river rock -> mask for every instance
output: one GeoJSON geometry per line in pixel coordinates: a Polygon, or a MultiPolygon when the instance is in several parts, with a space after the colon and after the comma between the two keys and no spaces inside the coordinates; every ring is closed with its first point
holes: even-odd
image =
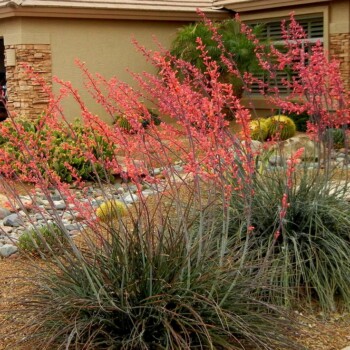
{"type": "Polygon", "coordinates": [[[128,204],[132,204],[138,201],[139,198],[138,197],[136,194],[129,194],[125,196],[122,199],[124,203],[128,204]]]}
{"type": "Polygon", "coordinates": [[[58,201],[53,201],[54,207],[54,208],[58,210],[62,210],[66,209],[66,203],[62,200],[58,201]]]}
{"type": "Polygon", "coordinates": [[[11,213],[8,209],[0,207],[0,220],[1,220],[10,215],[11,215],[11,213]]]}
{"type": "Polygon", "coordinates": [[[18,214],[12,214],[4,218],[3,223],[4,226],[17,227],[19,227],[21,224],[21,220],[18,214]]]}
{"type": "MultiPolygon", "coordinates": [[[[263,144],[263,143],[257,140],[251,140],[251,148],[252,152],[257,153],[258,153],[262,150],[263,144]]],[[[242,141],[242,146],[245,147],[246,141],[242,141]]]]}
{"type": "Polygon", "coordinates": [[[13,254],[17,252],[17,247],[11,244],[4,244],[4,245],[0,247],[0,256],[4,257],[8,257],[13,254]]]}
{"type": "Polygon", "coordinates": [[[271,148],[286,159],[290,158],[293,154],[301,148],[304,148],[304,152],[301,158],[304,160],[314,160],[319,158],[319,151],[318,144],[312,140],[306,135],[298,135],[283,141],[279,142],[271,148]]]}

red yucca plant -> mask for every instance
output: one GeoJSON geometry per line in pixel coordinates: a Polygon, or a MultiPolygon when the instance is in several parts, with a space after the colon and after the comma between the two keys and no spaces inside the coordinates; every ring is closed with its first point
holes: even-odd
{"type": "MultiPolygon", "coordinates": [[[[83,63],[77,62],[84,75],[86,87],[111,117],[123,115],[129,123],[134,133],[127,133],[116,124],[111,126],[89,111],[75,88],[68,82],[56,79],[61,88],[59,96],[51,96],[48,111],[40,117],[39,125],[47,127],[45,143],[19,127],[14,116],[9,117],[21,137],[14,139],[6,127],[1,126],[1,132],[21,155],[16,172],[9,166],[16,158],[9,148],[1,150],[1,157],[6,161],[1,167],[3,185],[12,196],[13,204],[21,199],[8,185],[11,180],[30,181],[46,195],[52,210],[48,213],[34,201],[31,210],[50,220],[65,233],[66,239],[59,253],[50,249],[50,259],[35,280],[36,290],[25,299],[23,311],[32,315],[28,324],[31,338],[46,348],[105,349],[185,349],[244,348],[248,343],[255,348],[274,349],[278,347],[301,349],[300,345],[286,338],[286,318],[280,309],[266,303],[266,296],[273,292],[283,296],[285,291],[278,283],[282,278],[269,279],[271,260],[285,261],[283,245],[293,183],[291,179],[296,167],[298,153],[292,160],[279,192],[273,198],[277,214],[274,223],[261,231],[258,227],[256,197],[275,189],[260,185],[263,178],[255,169],[256,152],[252,150],[249,123],[251,114],[235,95],[232,86],[220,79],[219,66],[209,58],[199,38],[198,47],[206,69],[202,72],[185,61],[176,59],[165,51],[151,52],[136,44],[139,50],[158,69],[158,75],[147,74],[133,75],[140,87],[137,91],[114,78],[107,80],[101,76],[91,74],[83,63]],[[74,97],[81,110],[81,122],[86,131],[69,149],[85,157],[95,171],[98,185],[105,200],[115,193],[115,188],[110,181],[110,174],[118,174],[133,187],[139,200],[128,208],[128,217],[117,216],[104,222],[96,220],[92,201],[85,183],[68,163],[76,187],[82,188],[79,199],[70,186],[64,183],[48,164],[50,141],[63,122],[70,127],[60,106],[61,100],[68,95],[74,97]],[[79,215],[79,239],[71,239],[51,199],[52,189],[56,189],[73,215],[79,215]],[[172,119],[174,123],[155,125],[146,104],[152,104],[160,114],[172,119]],[[231,132],[224,115],[229,109],[242,129],[240,135],[231,132]],[[264,249],[255,254],[261,232],[266,237],[264,249]],[[105,157],[100,145],[110,145],[112,156],[105,157]],[[143,188],[152,189],[153,197],[147,200],[143,188]],[[154,167],[161,167],[161,176],[154,176],[154,167]],[[140,122],[140,116],[149,124],[145,129],[140,122]],[[174,166],[175,162],[181,162],[181,168],[174,166]],[[280,255],[274,253],[280,245],[280,255]],[[106,170],[106,176],[97,168],[106,170]]],[[[254,77],[241,74],[235,67],[234,58],[226,54],[221,58],[231,72],[241,78],[247,91],[254,77]]],[[[224,50],[215,28],[208,22],[220,49],[224,50]]],[[[268,67],[261,56],[257,45],[257,54],[263,67],[268,67]]],[[[275,97],[275,101],[283,108],[287,102],[275,97]]],[[[295,259],[293,263],[299,271],[298,263],[306,264],[295,259]]],[[[41,79],[27,68],[34,79],[41,79]]],[[[340,267],[347,271],[348,265],[344,264],[340,267]]]]}

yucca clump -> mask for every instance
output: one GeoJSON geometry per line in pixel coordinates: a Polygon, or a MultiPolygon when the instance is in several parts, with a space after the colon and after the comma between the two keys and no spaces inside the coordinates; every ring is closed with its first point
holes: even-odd
{"type": "Polygon", "coordinates": [[[296,126],[293,120],[290,118],[284,115],[276,115],[267,119],[266,121],[268,129],[268,133],[271,138],[276,137],[280,140],[285,140],[294,136],[296,132],[296,126]]]}
{"type": "Polygon", "coordinates": [[[259,119],[251,121],[249,124],[249,126],[251,133],[251,137],[253,140],[264,141],[267,139],[269,132],[268,126],[266,122],[266,119],[260,118],[259,119]]]}
{"type": "Polygon", "coordinates": [[[127,213],[127,209],[126,205],[122,202],[118,200],[111,200],[103,203],[97,208],[96,212],[96,216],[102,221],[108,221],[115,218],[118,218],[118,216],[125,216],[127,213]]]}
{"type": "MultiPolygon", "coordinates": [[[[272,287],[267,291],[263,290],[262,294],[271,302],[288,306],[294,305],[296,298],[311,304],[317,299],[320,308],[327,311],[335,309],[338,302],[349,308],[350,303],[350,262],[348,258],[350,254],[349,235],[350,218],[349,205],[346,199],[347,184],[335,181],[330,184],[326,176],[319,173],[311,173],[306,169],[293,175],[293,186],[288,191],[288,206],[284,220],[280,221],[281,200],[286,192],[286,175],[277,170],[256,176],[253,189],[254,195],[252,201],[250,224],[254,229],[253,233],[249,239],[249,250],[246,257],[246,262],[253,262],[262,257],[266,260],[263,274],[272,287]],[[281,235],[273,236],[279,230],[281,235]]],[[[240,229],[244,223],[245,202],[234,192],[231,205],[235,212],[231,218],[230,234],[236,239],[235,247],[246,238],[240,234],[240,229]]]]}

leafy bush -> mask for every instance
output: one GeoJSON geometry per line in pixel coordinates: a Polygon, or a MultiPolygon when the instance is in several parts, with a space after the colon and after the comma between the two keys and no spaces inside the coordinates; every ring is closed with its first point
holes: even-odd
{"type": "Polygon", "coordinates": [[[67,240],[66,235],[58,225],[52,224],[36,228],[29,231],[25,231],[19,238],[17,245],[20,250],[26,253],[37,255],[40,254],[54,253],[53,252],[57,253],[62,250],[64,246],[67,246],[67,240]]]}
{"type": "MultiPolygon", "coordinates": [[[[91,131],[83,126],[78,122],[68,125],[61,124],[52,130],[49,125],[43,124],[40,119],[31,121],[21,119],[15,122],[9,120],[1,124],[1,129],[4,131],[0,141],[2,148],[7,156],[12,160],[12,165],[17,174],[21,173],[26,174],[32,170],[24,165],[30,162],[30,148],[39,148],[44,161],[41,165],[40,171],[43,174],[49,170],[53,171],[62,181],[70,183],[77,178],[84,180],[94,180],[98,176],[103,178],[107,177],[111,179],[112,175],[106,168],[101,166],[98,161],[92,162],[86,159],[85,153],[90,144],[92,148],[91,152],[96,159],[101,159],[101,163],[113,159],[114,155],[114,147],[95,131],[91,131]]],[[[6,158],[5,163],[10,161],[6,158]]]]}
{"type": "Polygon", "coordinates": [[[336,149],[344,148],[346,145],[347,137],[346,133],[346,129],[340,128],[330,128],[326,130],[324,137],[324,141],[329,144],[336,149]]]}
{"type": "MultiPolygon", "coordinates": [[[[208,51],[208,55],[211,59],[219,64],[224,79],[232,83],[238,96],[242,96],[242,88],[243,84],[241,78],[236,76],[227,70],[227,66],[223,63],[221,58],[222,50],[219,49],[217,41],[213,37],[211,29],[205,24],[200,22],[184,26],[179,30],[175,39],[172,44],[171,53],[177,57],[189,62],[198,68],[203,71],[206,69],[202,54],[198,47],[197,38],[200,38],[208,51]]],[[[254,53],[255,45],[248,39],[246,35],[241,32],[241,26],[240,22],[233,19],[217,22],[215,26],[219,34],[222,35],[222,41],[227,52],[234,56],[235,63],[239,72],[243,74],[245,72],[256,72],[260,71],[258,61],[254,53]]],[[[261,26],[255,26],[254,31],[257,35],[261,30],[261,26]]]]}
{"type": "MultiPolygon", "coordinates": [[[[147,128],[151,122],[156,126],[160,125],[161,121],[160,117],[155,112],[150,109],[148,109],[148,113],[150,114],[150,121],[147,119],[141,116],[139,120],[143,128],[147,128]]],[[[123,116],[119,116],[115,117],[114,124],[115,124],[126,132],[131,133],[135,132],[135,131],[125,115],[121,115],[123,116]]]]}

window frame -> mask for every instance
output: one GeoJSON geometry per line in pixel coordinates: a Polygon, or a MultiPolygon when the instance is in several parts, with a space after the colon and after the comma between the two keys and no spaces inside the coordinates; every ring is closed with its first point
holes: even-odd
{"type": "MultiPolygon", "coordinates": [[[[317,13],[301,16],[295,16],[295,18],[304,28],[307,27],[305,31],[308,37],[301,40],[302,44],[304,42],[312,45],[318,42],[322,42],[323,48],[325,45],[325,32],[324,19],[323,14],[317,13]],[[312,37],[312,21],[322,23],[322,37],[312,37]]],[[[276,47],[280,46],[282,47],[286,42],[281,38],[282,34],[280,30],[276,30],[279,33],[273,32],[274,28],[280,28],[281,22],[282,20],[286,20],[288,24],[289,17],[283,17],[281,18],[274,18],[261,20],[251,21],[243,21],[248,25],[255,25],[262,24],[266,23],[267,26],[266,31],[266,35],[262,39],[266,39],[272,44],[276,47]],[[277,36],[277,40],[276,40],[272,37],[277,36]]],[[[269,77],[262,75],[262,79],[271,87],[277,87],[281,94],[287,95],[291,92],[288,87],[282,83],[282,80],[291,78],[289,77],[287,71],[284,75],[283,72],[277,72],[277,75],[274,81],[271,81],[269,77]]],[[[260,95],[260,90],[258,86],[253,86],[251,93],[254,97],[260,95]]]]}

